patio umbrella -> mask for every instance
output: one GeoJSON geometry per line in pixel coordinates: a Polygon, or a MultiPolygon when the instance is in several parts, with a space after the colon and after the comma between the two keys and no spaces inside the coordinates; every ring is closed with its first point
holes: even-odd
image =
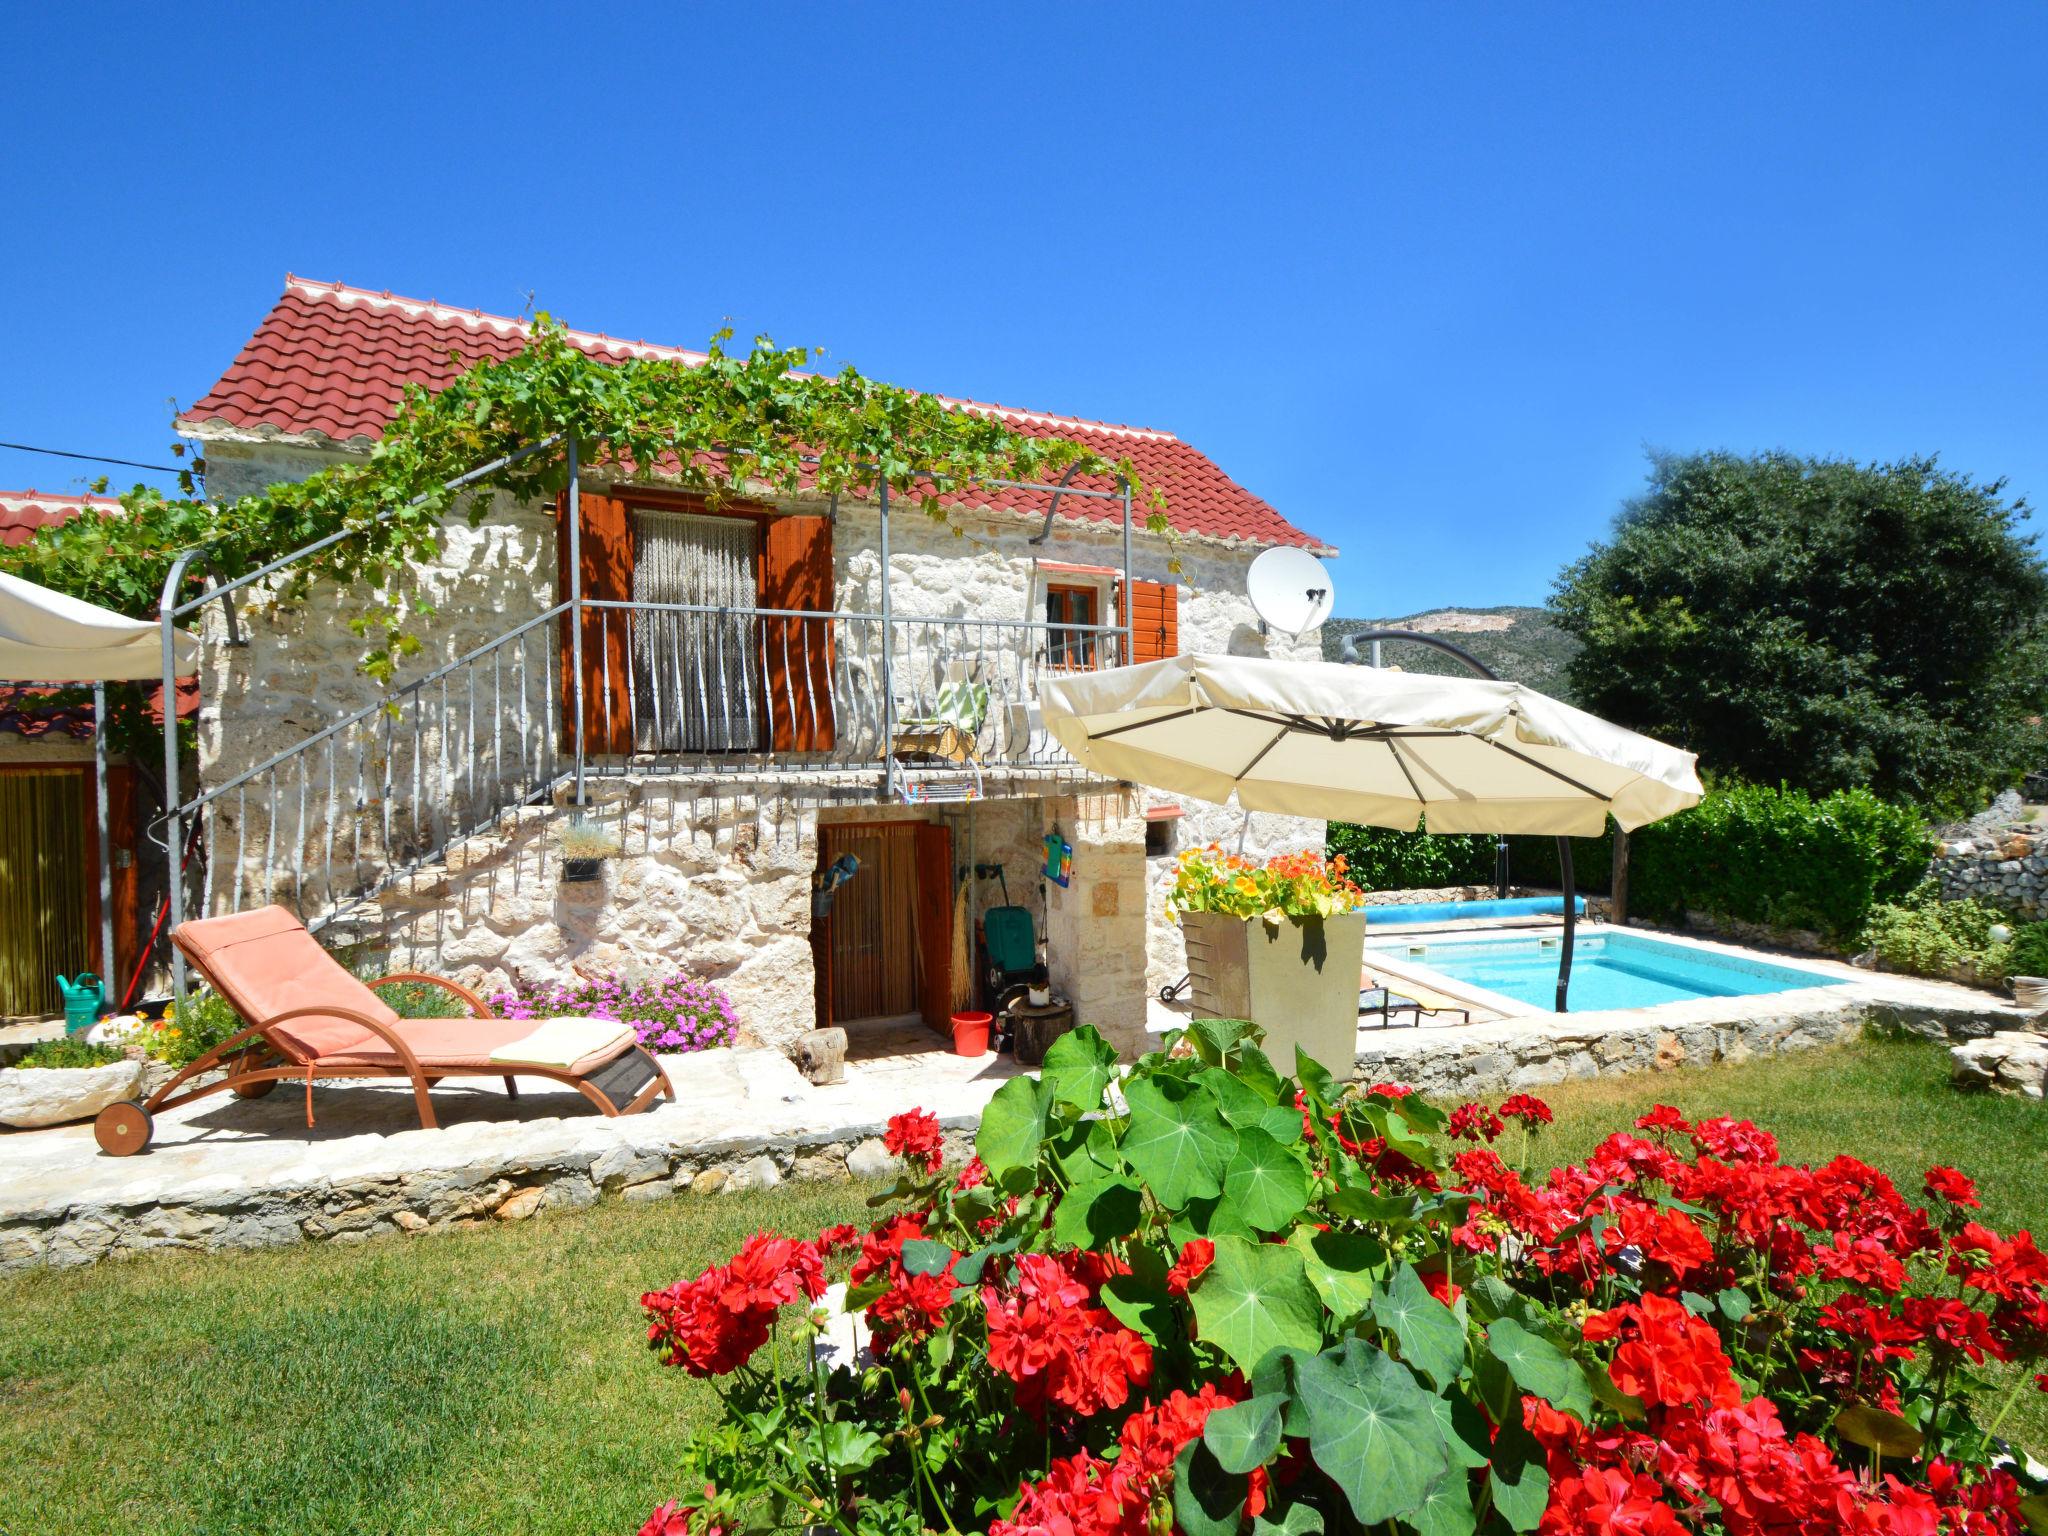
{"type": "MultiPolygon", "coordinates": [[[[106,717],[105,682],[125,680],[156,680],[163,674],[162,632],[158,622],[130,618],[0,571],[0,678],[12,682],[48,684],[91,683],[94,689],[94,737],[100,864],[102,994],[110,1000],[114,969],[111,900],[111,858],[104,723],[106,717]]],[[[199,644],[192,636],[177,634],[177,669],[181,675],[195,671],[199,644]]],[[[167,719],[173,702],[166,701],[167,719]]]]}
{"type": "MultiPolygon", "coordinates": [[[[1430,831],[1600,836],[1610,815],[1628,831],[1694,805],[1702,794],[1694,757],[1515,683],[1237,656],[1183,655],[1152,663],[1064,677],[1041,686],[1041,705],[1048,729],[1083,767],[1107,776],[1252,810],[1413,830],[1426,818],[1430,831]]],[[[1563,1011],[1569,975],[1574,903],[1566,861],[1566,948],[1560,972],[1558,1008],[1563,1011]]]]}

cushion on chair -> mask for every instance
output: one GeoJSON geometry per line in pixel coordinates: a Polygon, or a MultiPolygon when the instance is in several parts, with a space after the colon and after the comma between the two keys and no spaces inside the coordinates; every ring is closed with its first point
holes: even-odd
{"type": "Polygon", "coordinates": [[[638,1042],[635,1030],[616,1021],[575,1017],[558,1017],[542,1021],[523,1037],[494,1048],[489,1055],[493,1064],[529,1064],[582,1072],[585,1063],[595,1064],[610,1059],[638,1042]]]}
{"type": "MultiPolygon", "coordinates": [[[[184,922],[173,932],[173,941],[248,1025],[267,1025],[271,1019],[300,1008],[333,1005],[388,1026],[399,1023],[398,1014],[326,952],[294,915],[275,905],[247,912],[184,922]]],[[[266,1030],[270,1039],[297,1063],[315,1060],[379,1039],[371,1028],[341,1015],[323,1016],[315,1013],[266,1030]]]]}

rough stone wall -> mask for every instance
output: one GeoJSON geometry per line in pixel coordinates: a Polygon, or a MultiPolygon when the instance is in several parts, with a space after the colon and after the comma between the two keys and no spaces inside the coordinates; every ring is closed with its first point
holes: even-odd
{"type": "Polygon", "coordinates": [[[1990,902],[2036,920],[2048,916],[2048,839],[2025,831],[2008,829],[1974,837],[1965,837],[1943,844],[1932,867],[1943,897],[1952,900],[1975,898],[1990,902]]]}
{"type": "Polygon", "coordinates": [[[1074,1002],[1076,1023],[1092,1025],[1127,1058],[1146,1050],[1146,867],[1141,797],[1135,791],[1110,789],[1043,800],[1048,832],[1056,827],[1074,846],[1070,885],[1047,884],[1046,932],[1052,985],[1074,1002]]]}

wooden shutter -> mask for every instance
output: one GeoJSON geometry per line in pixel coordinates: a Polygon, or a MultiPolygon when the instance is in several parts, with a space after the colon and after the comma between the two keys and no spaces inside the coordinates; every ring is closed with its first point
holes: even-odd
{"type": "MultiPolygon", "coordinates": [[[[777,751],[829,751],[835,743],[832,621],[825,619],[765,618],[760,629],[772,748],[777,751]]],[[[829,613],[834,605],[832,522],[826,517],[782,515],[765,520],[759,567],[760,607],[829,613]]]]}
{"type": "MultiPolygon", "coordinates": [[[[1130,663],[1157,661],[1179,654],[1177,588],[1174,584],[1133,580],[1128,584],[1130,596],[1130,623],[1132,627],[1130,663]]],[[[1124,592],[1119,589],[1118,624],[1126,623],[1124,592]]]]}
{"type": "Polygon", "coordinates": [[[919,967],[919,1008],[925,1022],[941,1032],[950,1033],[953,990],[951,970],[953,955],[954,878],[950,829],[943,824],[917,824],[915,831],[916,903],[916,938],[919,967]]]}
{"type": "MultiPolygon", "coordinates": [[[[629,688],[631,613],[620,609],[586,610],[583,619],[583,719],[587,754],[624,754],[634,750],[629,688]]],[[[586,599],[625,602],[633,596],[634,548],[630,516],[623,500],[581,494],[580,560],[582,593],[586,599]]],[[[562,726],[564,751],[573,752],[575,746],[572,625],[574,613],[563,614],[561,629],[562,726]]],[[[566,491],[557,498],[558,602],[571,596],[566,491]]]]}

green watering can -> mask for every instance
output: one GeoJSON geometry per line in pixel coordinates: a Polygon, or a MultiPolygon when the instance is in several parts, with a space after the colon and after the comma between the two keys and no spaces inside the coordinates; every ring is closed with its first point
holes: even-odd
{"type": "Polygon", "coordinates": [[[70,980],[60,974],[56,980],[64,1001],[65,1025],[67,1036],[91,1028],[108,1009],[99,977],[93,973],[84,973],[70,980]]]}

